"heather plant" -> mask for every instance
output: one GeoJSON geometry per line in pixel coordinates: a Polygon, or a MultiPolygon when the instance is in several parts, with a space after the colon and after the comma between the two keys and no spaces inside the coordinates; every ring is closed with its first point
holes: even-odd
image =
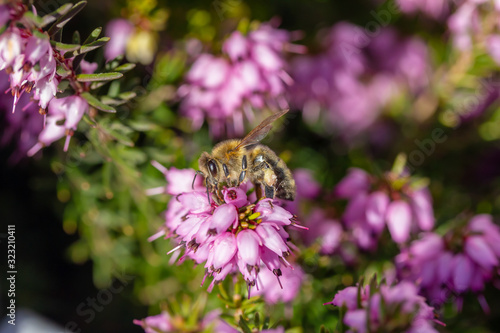
{"type": "MultiPolygon", "coordinates": [[[[496,332],[499,324],[500,269],[499,114],[500,12],[497,0],[430,1],[386,0],[261,2],[218,0],[211,2],[111,0],[72,3],[12,0],[0,2],[0,154],[4,160],[0,191],[3,219],[18,229],[17,320],[23,320],[25,307],[40,313],[68,332],[262,332],[273,333],[328,332],[496,332]],[[292,172],[296,187],[295,200],[286,200],[247,180],[257,164],[249,154],[246,170],[219,170],[220,174],[207,184],[198,158],[222,140],[242,138],[267,117],[288,108],[269,133],[244,149],[253,150],[257,141],[269,147],[292,172]],[[229,175],[243,172],[243,181],[230,183],[229,175]]],[[[269,160],[260,166],[274,187],[280,187],[277,163],[269,160]]]]}

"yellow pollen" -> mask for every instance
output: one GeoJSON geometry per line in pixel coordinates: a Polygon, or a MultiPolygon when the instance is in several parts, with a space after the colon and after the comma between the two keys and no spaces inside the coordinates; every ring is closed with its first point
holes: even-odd
{"type": "Polygon", "coordinates": [[[248,217],[249,220],[253,220],[257,218],[261,215],[260,212],[257,212],[253,214],[248,217]]]}

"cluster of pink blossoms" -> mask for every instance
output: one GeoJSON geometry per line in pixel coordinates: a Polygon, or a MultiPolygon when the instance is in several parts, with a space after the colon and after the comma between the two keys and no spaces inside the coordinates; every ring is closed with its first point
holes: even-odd
{"type": "Polygon", "coordinates": [[[416,14],[417,12],[421,12],[430,17],[436,20],[439,20],[445,18],[449,12],[449,9],[451,2],[450,0],[397,0],[396,2],[400,11],[409,14],[416,14]]]}
{"type": "MultiPolygon", "coordinates": [[[[23,95],[31,93],[30,102],[23,106],[22,112],[34,111],[28,107],[34,103],[38,104],[38,110],[45,118],[40,120],[44,127],[38,137],[38,142],[27,152],[30,157],[40,149],[65,136],[66,136],[65,151],[67,149],[72,135],[83,115],[88,109],[88,102],[77,94],[59,99],[55,98],[57,91],[58,85],[64,77],[57,73],[57,65],[72,69],[73,58],[66,59],[51,44],[48,35],[35,29],[22,27],[31,25],[23,23],[22,16],[26,10],[23,4],[14,2],[10,5],[1,6],[1,25],[7,25],[5,30],[0,36],[0,69],[9,75],[10,86],[6,93],[10,91],[13,96],[12,113],[14,113],[17,105],[23,95]]],[[[81,61],[82,73],[92,73],[97,66],[81,61]]]]}
{"type": "Polygon", "coordinates": [[[422,238],[411,243],[411,246],[396,257],[398,272],[401,278],[418,283],[421,294],[425,295],[432,305],[440,305],[453,297],[460,310],[462,306],[462,295],[467,292],[472,292],[478,295],[478,299],[485,312],[489,312],[489,307],[482,293],[487,282],[498,280],[500,257],[500,228],[494,224],[490,215],[475,215],[468,223],[466,227],[451,231],[443,237],[434,233],[425,233],[422,238]]]}
{"type": "Polygon", "coordinates": [[[426,231],[431,230],[434,225],[434,219],[431,196],[427,188],[415,183],[408,175],[389,172],[381,179],[377,179],[361,169],[352,168],[336,187],[335,191],[336,197],[349,199],[342,221],[360,248],[371,250],[376,248],[378,240],[386,225],[392,238],[396,243],[403,243],[409,240],[410,234],[421,230],[426,231]]]}
{"type": "Polygon", "coordinates": [[[411,283],[403,281],[392,286],[382,284],[375,290],[370,290],[370,284],[364,287],[358,286],[347,287],[336,294],[332,302],[325,304],[332,304],[340,307],[345,306],[347,310],[343,319],[344,324],[349,327],[348,333],[385,332],[389,333],[394,332],[419,333],[417,332],[438,333],[433,327],[434,315],[433,308],[427,305],[424,298],[418,295],[417,287],[411,283]]]}
{"type": "MultiPolygon", "coordinates": [[[[278,280],[276,286],[282,286],[282,269],[292,268],[286,258],[292,253],[287,243],[289,236],[283,227],[288,226],[299,227],[293,214],[279,206],[279,202],[268,199],[256,201],[255,194],[247,195],[247,184],[242,184],[238,187],[222,189],[220,198],[216,198],[214,194],[207,195],[205,188],[199,182],[192,191],[191,184],[195,174],[194,170],[168,170],[157,163],[152,163],[172,181],[166,189],[154,189],[148,194],[155,194],[163,191],[176,196],[170,200],[165,216],[166,220],[165,227],[149,239],[152,240],[164,235],[168,238],[174,238],[179,244],[171,253],[184,248],[184,253],[180,260],[181,262],[187,258],[193,259],[197,264],[205,263],[206,273],[204,280],[209,276],[213,276],[213,280],[209,287],[210,292],[215,283],[224,280],[227,275],[240,271],[250,288],[254,287],[259,290],[266,287],[260,277],[260,269],[269,269],[278,280]]],[[[279,299],[279,296],[268,296],[272,299],[279,299]]],[[[294,281],[293,275],[285,280],[294,281]]],[[[272,293],[271,287],[268,293],[272,293]]]]}
{"type": "MultiPolygon", "coordinates": [[[[239,331],[220,318],[220,311],[215,310],[208,313],[196,323],[187,323],[181,320],[177,317],[172,317],[169,313],[165,311],[158,315],[147,317],[141,320],[133,320],[134,324],[139,325],[145,330],[145,333],[158,333],[181,332],[205,332],[228,333],[238,333],[239,331]]],[[[259,330],[260,333],[284,333],[284,328],[280,327],[274,329],[269,329],[259,330]]]]}
{"type": "Polygon", "coordinates": [[[0,35],[0,70],[5,70],[9,76],[10,84],[10,90],[14,98],[13,103],[12,112],[14,113],[17,103],[20,97],[23,93],[31,93],[33,89],[33,97],[38,103],[40,109],[40,113],[45,114],[49,102],[56,94],[57,86],[59,82],[56,76],[56,64],[55,55],[50,43],[48,36],[40,34],[34,35],[28,30],[19,28],[14,25],[9,25],[4,33],[0,35]]]}
{"type": "Polygon", "coordinates": [[[257,30],[251,31],[245,36],[238,31],[233,32],[222,46],[223,56],[216,56],[206,53],[199,56],[185,76],[186,83],[179,88],[178,92],[182,100],[180,107],[183,114],[191,119],[194,128],[200,128],[205,118],[208,121],[212,135],[218,137],[226,133],[230,136],[241,136],[244,132],[244,115],[252,122],[254,117],[252,108],[262,109],[266,107],[283,109],[289,106],[284,96],[285,86],[293,83],[286,69],[286,63],[284,57],[286,51],[292,51],[303,52],[303,47],[289,43],[294,35],[286,30],[275,29],[270,23],[262,23],[257,30]]]}
{"type": "Polygon", "coordinates": [[[320,35],[324,51],[316,55],[308,55],[296,57],[291,64],[294,85],[290,88],[290,98],[294,107],[303,110],[304,120],[314,123],[320,119],[327,132],[333,130],[346,140],[352,140],[372,126],[392,98],[408,92],[416,94],[427,85],[429,68],[427,47],[423,41],[416,38],[401,37],[394,29],[383,28],[374,36],[369,35],[362,28],[346,22],[340,22],[329,31],[320,35]]]}

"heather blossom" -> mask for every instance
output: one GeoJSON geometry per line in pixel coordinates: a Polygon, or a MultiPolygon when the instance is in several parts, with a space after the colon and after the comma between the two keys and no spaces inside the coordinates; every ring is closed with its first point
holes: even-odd
{"type": "MultiPolygon", "coordinates": [[[[12,93],[12,113],[16,112],[16,107],[21,100],[25,101],[29,98],[29,102],[23,102],[22,112],[33,114],[33,106],[37,105],[38,112],[42,115],[39,120],[43,128],[39,133],[38,140],[27,152],[28,156],[32,156],[42,148],[61,138],[67,137],[63,150],[67,151],[71,137],[83,115],[89,110],[88,98],[94,101],[94,105],[98,104],[101,109],[109,111],[114,110],[91,96],[86,95],[90,89],[90,81],[100,81],[99,79],[79,76],[93,73],[97,69],[97,64],[89,63],[82,59],[85,53],[96,48],[96,46],[89,46],[78,51],[84,54],[78,56],[72,51],[79,46],[56,43],[50,40],[49,32],[55,33],[51,28],[47,31],[42,31],[40,24],[57,20],[49,15],[44,20],[32,20],[28,17],[37,16],[35,7],[31,16],[25,15],[28,10],[21,2],[14,1],[2,7],[0,22],[6,25],[5,30],[0,36],[0,69],[9,76],[9,88],[4,91],[12,93]],[[57,98],[55,93],[64,93],[66,97],[57,98]],[[73,50],[68,52],[68,46],[73,50]]],[[[62,12],[74,9],[73,15],[85,5],[84,1],[72,6],[65,6],[62,12]]],[[[108,39],[100,39],[96,41],[104,44],[108,39]]],[[[58,23],[64,25],[68,20],[58,23]]],[[[101,31],[97,28],[93,34],[101,31]]],[[[95,40],[98,36],[93,36],[91,40],[95,40]]],[[[31,115],[25,118],[35,118],[31,115]]],[[[9,119],[7,123],[14,123],[9,119]]],[[[109,80],[109,77],[101,80],[109,80]]]]}
{"type": "Polygon", "coordinates": [[[451,230],[443,237],[433,232],[426,233],[419,239],[412,242],[409,248],[402,251],[396,258],[399,276],[404,279],[417,282],[421,294],[427,297],[433,305],[441,305],[453,297],[460,310],[462,306],[463,295],[468,292],[475,292],[484,311],[489,313],[489,308],[483,293],[486,283],[498,280],[498,273],[500,254],[500,227],[493,223],[492,216],[485,214],[475,216],[469,220],[466,226],[451,230]]]}
{"type": "MultiPolygon", "coordinates": [[[[9,158],[8,162],[12,164],[16,164],[26,157],[28,151],[37,141],[37,139],[43,127],[40,117],[35,107],[27,94],[21,96],[18,102],[18,108],[22,111],[11,114],[12,106],[12,99],[10,95],[5,95],[0,93],[0,106],[2,123],[4,124],[2,132],[0,136],[0,146],[12,145],[14,150],[9,158]]],[[[0,72],[0,91],[4,91],[8,89],[9,85],[8,76],[5,72],[0,72]]]]}
{"type": "Polygon", "coordinates": [[[157,315],[147,317],[141,320],[134,320],[133,323],[140,326],[144,329],[145,333],[163,333],[184,331],[201,332],[225,332],[229,333],[238,332],[236,330],[220,319],[220,312],[216,310],[208,313],[202,318],[200,318],[198,322],[193,323],[188,320],[179,320],[179,316],[173,316],[165,311],[157,315]]]}
{"type": "Polygon", "coordinates": [[[403,12],[409,14],[414,14],[420,12],[436,20],[440,20],[446,17],[449,11],[450,0],[397,0],[398,8],[403,12]]]}
{"type": "Polygon", "coordinates": [[[393,29],[384,28],[371,39],[360,27],[341,21],[327,32],[320,35],[323,51],[315,55],[308,55],[296,57],[291,64],[294,85],[290,87],[290,98],[294,107],[303,110],[304,119],[311,124],[321,120],[325,130],[335,130],[343,139],[351,140],[371,127],[392,99],[404,93],[417,94],[427,85],[429,68],[427,47],[423,41],[415,37],[409,38],[400,36],[393,29]]]}
{"type": "Polygon", "coordinates": [[[409,333],[426,332],[438,332],[433,328],[434,320],[434,315],[433,308],[427,305],[424,298],[418,295],[418,291],[415,285],[404,281],[391,286],[384,283],[377,287],[375,283],[364,286],[359,285],[345,288],[336,294],[333,301],[325,304],[332,304],[339,307],[345,307],[346,311],[342,319],[344,324],[349,327],[348,333],[383,332],[405,332],[409,333]]]}
{"type": "Polygon", "coordinates": [[[258,289],[257,285],[252,288],[251,292],[253,296],[258,295],[262,295],[267,304],[275,304],[281,302],[287,303],[293,301],[298,294],[302,285],[305,275],[301,268],[297,266],[298,267],[284,267],[281,269],[282,275],[278,281],[274,274],[269,270],[265,269],[261,270],[258,276],[258,289]],[[284,285],[286,289],[283,288],[284,285]]]}
{"type": "Polygon", "coordinates": [[[458,3],[457,7],[449,18],[447,24],[451,34],[453,44],[458,50],[463,51],[471,50],[475,41],[480,41],[486,37],[486,49],[495,61],[499,62],[498,49],[499,34],[496,32],[500,27],[498,23],[494,25],[487,25],[483,24],[486,20],[484,16],[489,16],[491,22],[498,22],[500,15],[500,2],[492,0],[463,0],[458,3]]]}
{"type": "MultiPolygon", "coordinates": [[[[164,227],[149,240],[153,240],[163,235],[167,238],[174,238],[179,245],[170,252],[177,252],[184,249],[180,262],[189,257],[198,264],[204,264],[206,271],[203,281],[210,276],[214,277],[208,291],[211,291],[215,283],[221,281],[229,274],[241,272],[249,287],[261,288],[260,271],[266,269],[272,272],[279,282],[283,269],[292,267],[287,258],[291,253],[288,243],[289,236],[284,227],[289,226],[299,227],[295,216],[280,206],[278,201],[267,199],[256,200],[254,193],[247,196],[248,184],[244,183],[238,187],[226,188],[215,194],[207,194],[206,190],[197,188],[181,192],[175,189],[168,190],[168,193],[177,195],[170,200],[166,213],[166,222],[164,227]]],[[[167,176],[170,171],[155,162],[153,163],[167,176]]],[[[180,190],[185,190],[185,182],[178,182],[180,190]]],[[[192,169],[189,184],[196,174],[192,169]]],[[[151,194],[158,193],[153,190],[151,194]]]]}
{"type": "Polygon", "coordinates": [[[392,171],[379,178],[370,175],[362,169],[352,168],[336,187],[334,193],[339,198],[349,199],[342,219],[343,223],[358,245],[362,249],[372,250],[376,248],[378,239],[387,226],[392,239],[397,243],[404,243],[408,241],[411,233],[422,230],[427,231],[433,229],[434,223],[432,200],[429,191],[421,182],[408,176],[405,172],[398,172],[392,171]]]}
{"type": "Polygon", "coordinates": [[[244,116],[253,122],[254,116],[252,108],[261,109],[267,107],[274,109],[278,108],[282,109],[287,108],[288,104],[284,96],[287,85],[291,85],[292,81],[287,71],[287,66],[284,55],[288,51],[303,52],[303,47],[289,43],[295,35],[284,30],[277,29],[270,23],[263,23],[256,29],[245,35],[238,31],[233,32],[226,40],[222,47],[222,55],[218,56],[206,53],[200,55],[193,64],[185,77],[185,84],[179,88],[178,93],[182,100],[180,107],[182,113],[190,119],[194,129],[198,129],[206,118],[213,136],[219,137],[226,133],[230,136],[241,136],[244,132],[244,116]]]}
{"type": "MultiPolygon", "coordinates": [[[[230,325],[225,321],[220,318],[220,311],[215,310],[208,313],[202,318],[197,318],[197,321],[182,318],[177,315],[174,316],[165,311],[157,315],[147,317],[141,320],[133,320],[134,324],[141,326],[146,333],[192,332],[204,332],[227,333],[237,333],[241,331],[230,325]]],[[[278,327],[279,328],[272,329],[252,330],[252,332],[269,333],[284,333],[284,328],[278,327]]]]}

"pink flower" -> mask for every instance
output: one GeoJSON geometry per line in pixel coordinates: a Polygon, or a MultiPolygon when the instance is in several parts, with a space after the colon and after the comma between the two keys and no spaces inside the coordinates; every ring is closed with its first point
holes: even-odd
{"type": "Polygon", "coordinates": [[[397,243],[404,243],[408,241],[412,232],[419,230],[430,230],[434,225],[434,220],[431,196],[427,188],[414,185],[417,180],[402,174],[397,174],[393,171],[388,172],[381,178],[372,177],[362,169],[352,168],[334,189],[334,194],[341,198],[347,198],[348,202],[341,220],[346,228],[346,234],[351,236],[361,249],[374,250],[377,246],[377,242],[386,226],[393,240],[397,243]]]}
{"type": "Polygon", "coordinates": [[[8,163],[13,165],[19,163],[22,159],[26,158],[28,150],[37,142],[37,139],[43,127],[43,117],[37,111],[36,105],[32,102],[27,94],[23,94],[18,101],[18,107],[23,111],[12,114],[10,111],[12,106],[12,96],[9,94],[1,94],[9,88],[8,75],[4,72],[0,72],[0,109],[4,112],[0,112],[5,124],[0,135],[0,146],[5,146],[9,144],[14,148],[12,155],[8,158],[8,163]]]}
{"type": "Polygon", "coordinates": [[[0,70],[6,69],[8,67],[13,65],[15,59],[20,55],[24,48],[25,42],[21,36],[21,32],[18,28],[10,27],[4,32],[0,36],[0,70]]]}
{"type": "Polygon", "coordinates": [[[116,19],[109,22],[106,27],[106,36],[110,37],[109,41],[105,47],[105,57],[107,61],[113,60],[120,55],[123,55],[125,52],[126,46],[129,39],[134,30],[133,26],[128,20],[124,19],[116,19]]]}
{"type": "Polygon", "coordinates": [[[332,254],[339,248],[343,234],[342,226],[340,222],[327,217],[322,209],[314,209],[307,219],[308,221],[307,225],[310,231],[303,235],[307,245],[311,245],[316,242],[319,242],[320,246],[320,252],[323,254],[332,254]]]}
{"type": "Polygon", "coordinates": [[[318,197],[321,191],[321,186],[314,178],[311,171],[307,169],[296,169],[293,174],[295,182],[296,182],[297,190],[296,200],[300,200],[300,198],[303,198],[312,200],[318,197]]]}
{"type": "Polygon", "coordinates": [[[10,9],[8,5],[0,5],[0,27],[5,26],[8,21],[9,21],[10,17],[10,9]]]}
{"type": "Polygon", "coordinates": [[[280,302],[285,302],[285,303],[293,301],[298,294],[302,285],[304,278],[304,273],[300,267],[288,268],[289,267],[281,269],[282,275],[278,277],[280,279],[276,281],[276,276],[269,270],[262,270],[259,274],[256,284],[256,286],[252,287],[251,295],[262,295],[267,303],[272,304],[276,304],[280,302]]]}
{"type": "Polygon", "coordinates": [[[52,99],[49,106],[49,112],[47,118],[47,124],[40,134],[38,143],[36,144],[29,150],[28,155],[31,156],[38,152],[42,147],[47,146],[66,135],[66,140],[64,148],[64,151],[67,151],[70,139],[74,130],[76,130],[77,126],[83,115],[88,109],[88,103],[82,97],[74,95],[58,99],[52,99]]]}
{"type": "Polygon", "coordinates": [[[146,333],[155,333],[184,332],[193,331],[200,332],[209,330],[211,331],[225,333],[235,333],[239,332],[220,318],[220,312],[216,310],[203,315],[205,317],[199,317],[200,315],[198,311],[191,312],[186,319],[179,314],[174,315],[164,311],[157,315],[147,317],[141,320],[133,320],[133,323],[142,327],[146,333]]]}
{"type": "Polygon", "coordinates": [[[447,0],[397,0],[397,4],[399,5],[399,8],[402,12],[410,14],[414,14],[418,12],[421,12],[430,17],[437,20],[443,19],[448,13],[449,9],[449,4],[447,0]]]}
{"type": "Polygon", "coordinates": [[[169,332],[173,332],[174,328],[171,322],[172,318],[170,316],[167,312],[162,312],[160,315],[150,316],[142,320],[133,320],[134,324],[139,325],[143,327],[146,333],[169,332]]]}
{"type": "Polygon", "coordinates": [[[303,111],[304,120],[313,124],[320,122],[325,132],[338,134],[344,140],[351,141],[364,132],[370,129],[391,99],[404,93],[415,95],[428,84],[429,65],[427,47],[424,42],[416,38],[404,38],[393,29],[383,28],[370,38],[362,28],[341,21],[331,28],[329,34],[322,34],[323,38],[322,43],[325,49],[320,54],[297,57],[291,62],[292,76],[295,83],[289,89],[289,95],[293,106],[303,111]]]}
{"type": "Polygon", "coordinates": [[[470,49],[472,46],[472,42],[471,35],[480,30],[480,24],[478,10],[479,1],[463,1],[455,11],[448,19],[448,27],[451,33],[455,47],[461,51],[470,49]]]}
{"type": "MultiPolygon", "coordinates": [[[[240,187],[224,189],[216,199],[212,193],[208,198],[206,191],[190,190],[177,194],[169,203],[166,215],[165,228],[150,239],[155,239],[162,235],[175,238],[180,244],[174,251],[181,248],[186,248],[181,261],[188,257],[199,263],[205,262],[206,277],[213,276],[213,280],[209,287],[210,292],[215,283],[221,281],[229,274],[235,273],[239,270],[250,287],[258,285],[260,273],[265,266],[279,279],[284,268],[290,266],[286,259],[291,251],[288,245],[288,234],[282,227],[296,224],[294,216],[278,205],[277,201],[265,199],[252,203],[246,195],[247,184],[241,184],[240,187]],[[224,197],[224,202],[219,201],[224,197]]],[[[167,176],[171,171],[163,168],[155,162],[156,166],[167,176]]],[[[177,193],[174,189],[169,193],[177,193]]],[[[181,183],[179,188],[185,188],[181,183]]],[[[259,289],[264,288],[263,284],[259,289]]]]}
{"type": "Polygon", "coordinates": [[[465,228],[458,228],[450,231],[443,237],[433,233],[426,233],[421,239],[413,241],[408,250],[404,250],[395,258],[400,278],[419,282],[420,292],[431,300],[433,304],[440,305],[447,301],[446,295],[454,294],[458,295],[457,303],[460,308],[462,295],[472,291],[476,293],[485,312],[489,311],[486,300],[482,294],[485,284],[497,278],[496,272],[499,267],[499,257],[500,253],[496,252],[500,238],[500,228],[493,223],[490,215],[483,214],[475,216],[470,220],[465,228]],[[451,252],[450,248],[456,249],[455,253],[451,252]]]}
{"type": "Polygon", "coordinates": [[[386,193],[382,192],[374,192],[368,196],[366,203],[366,222],[377,232],[381,232],[385,225],[386,213],[387,212],[390,200],[386,193]]]}
{"type": "Polygon", "coordinates": [[[493,59],[497,64],[500,64],[500,35],[491,35],[487,38],[486,45],[488,52],[493,59]]]}
{"type": "Polygon", "coordinates": [[[415,285],[408,282],[404,281],[391,286],[383,284],[379,286],[375,286],[375,290],[370,290],[370,286],[364,286],[348,287],[338,292],[335,296],[333,301],[325,304],[332,304],[339,307],[345,306],[347,310],[343,318],[343,322],[350,328],[347,332],[368,332],[381,331],[402,332],[404,328],[405,332],[437,332],[432,326],[434,319],[433,308],[427,305],[424,298],[418,295],[418,291],[415,285]],[[400,321],[391,321],[394,318],[400,318],[400,321]],[[385,325],[390,321],[390,327],[385,325]]]}
{"type": "Polygon", "coordinates": [[[361,169],[357,168],[351,168],[346,176],[339,182],[335,188],[334,192],[337,197],[342,198],[351,198],[361,193],[367,193],[370,188],[370,175],[365,171],[361,169]]]}
{"type": "Polygon", "coordinates": [[[287,107],[287,103],[284,97],[285,86],[291,84],[292,80],[286,72],[284,54],[290,44],[291,35],[286,31],[276,29],[268,24],[261,24],[259,28],[245,36],[238,31],[233,32],[223,44],[222,48],[223,56],[217,56],[209,54],[201,54],[193,64],[185,77],[186,83],[179,88],[178,93],[182,99],[181,106],[182,113],[191,119],[193,128],[199,128],[206,118],[213,136],[220,136],[226,133],[230,136],[241,136],[244,130],[243,121],[245,116],[252,122],[254,117],[252,108],[263,108],[267,106],[273,109],[287,107]]]}
{"type": "Polygon", "coordinates": [[[393,201],[388,205],[386,214],[387,224],[392,237],[395,242],[400,243],[407,241],[409,237],[412,219],[410,207],[406,202],[402,201],[393,201]]]}

